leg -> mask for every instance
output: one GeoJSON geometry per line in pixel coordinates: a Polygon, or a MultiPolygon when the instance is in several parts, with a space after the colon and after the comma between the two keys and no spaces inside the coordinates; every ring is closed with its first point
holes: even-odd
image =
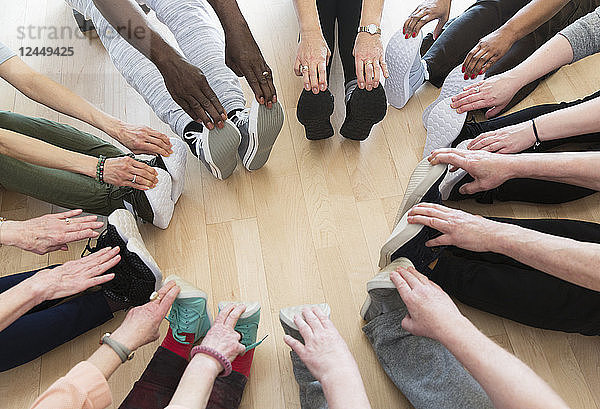
{"type": "Polygon", "coordinates": [[[427,63],[429,74],[429,81],[439,88],[450,71],[463,62],[467,54],[477,43],[480,39],[498,28],[514,15],[517,11],[527,4],[528,0],[479,0],[452,22],[432,45],[423,58],[427,63]]]}
{"type": "Polygon", "coordinates": [[[354,45],[361,16],[362,0],[343,0],[337,2],[338,38],[339,49],[344,73],[344,83],[347,84],[356,79],[355,63],[353,53],[354,45]]]}
{"type": "Polygon", "coordinates": [[[202,70],[216,95],[227,113],[245,108],[245,102],[238,78],[234,73],[225,63],[225,41],[224,34],[219,21],[212,8],[206,0],[146,0],[147,5],[155,11],[159,20],[166,25],[174,35],[181,49],[188,60],[202,70]]]}
{"type": "Polygon", "coordinates": [[[363,328],[383,368],[392,381],[417,409],[451,408],[460,409],[471,408],[475,409],[492,408],[491,402],[481,387],[443,345],[436,341],[429,338],[414,336],[401,327],[401,321],[407,313],[405,305],[403,308],[394,310],[377,316],[368,322],[363,328]]]}
{"type": "Polygon", "coordinates": [[[327,66],[327,76],[329,81],[331,66],[335,49],[335,32],[336,14],[337,12],[335,0],[317,0],[317,6],[322,33],[329,48],[332,55],[327,66]]]}
{"type": "MultiPolygon", "coordinates": [[[[9,276],[0,277],[0,294],[5,291],[19,284],[23,281],[29,278],[35,274],[39,271],[45,269],[51,269],[59,265],[53,265],[41,269],[8,275],[9,276]]],[[[46,301],[36,306],[26,313],[27,314],[43,310],[59,303],[64,299],[58,299],[54,300],[46,301]]]]}
{"type": "Polygon", "coordinates": [[[59,305],[37,312],[24,315],[0,333],[0,371],[5,371],[31,361],[42,355],[111,319],[113,316],[102,292],[96,292],[81,295],[59,305]]]}
{"type": "Polygon", "coordinates": [[[216,379],[207,405],[207,409],[235,409],[239,408],[247,380],[247,377],[240,373],[233,371],[230,375],[224,378],[220,377],[216,379]]]}
{"type": "Polygon", "coordinates": [[[154,64],[129,44],[126,40],[119,36],[97,9],[92,0],[66,0],[71,6],[93,22],[99,37],[117,69],[125,79],[147,102],[162,121],[168,124],[175,133],[181,137],[184,129],[192,120],[183,110],[180,106],[175,103],[167,90],[162,76],[154,64]]]}
{"type": "MultiPolygon", "coordinates": [[[[466,304],[531,326],[568,332],[577,332],[587,335],[600,335],[600,293],[561,280],[501,255],[486,253],[475,253],[450,247],[443,252],[434,269],[428,272],[429,277],[441,286],[450,294],[466,304]]],[[[600,225],[586,222],[567,220],[530,220],[494,219],[503,222],[512,223],[546,233],[588,242],[600,243],[600,225]]]]}

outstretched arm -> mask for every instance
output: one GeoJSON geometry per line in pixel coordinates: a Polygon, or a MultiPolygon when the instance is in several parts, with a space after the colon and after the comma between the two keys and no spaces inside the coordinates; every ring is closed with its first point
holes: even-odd
{"type": "MultiPolygon", "coordinates": [[[[358,84],[358,87],[369,91],[379,86],[382,72],[386,79],[389,75],[386,63],[384,59],[384,53],[381,38],[381,34],[373,34],[362,32],[357,34],[353,52],[355,59],[355,66],[358,84]]],[[[367,26],[371,24],[381,26],[382,13],[385,0],[364,0],[362,6],[360,26],[367,26]]]]}
{"type": "Polygon", "coordinates": [[[0,65],[0,76],[28,97],[57,111],[85,122],[101,130],[121,143],[136,154],[158,154],[166,156],[172,153],[170,140],[166,135],[147,127],[138,127],[125,123],[98,109],[87,101],[66,88],[28,66],[20,58],[15,56],[0,65]]]}
{"type": "Polygon", "coordinates": [[[403,328],[415,335],[430,337],[439,341],[457,358],[481,385],[488,395],[497,409],[539,408],[566,409],[567,405],[537,374],[517,358],[496,344],[479,331],[467,318],[462,315],[448,295],[437,285],[411,267],[407,269],[400,267],[389,276],[391,277],[410,313],[402,321],[403,328]]]}

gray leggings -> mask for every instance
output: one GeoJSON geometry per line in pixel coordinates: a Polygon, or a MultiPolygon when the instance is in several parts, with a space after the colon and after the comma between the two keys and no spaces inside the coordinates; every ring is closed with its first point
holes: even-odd
{"type": "MultiPolygon", "coordinates": [[[[227,112],[245,107],[245,100],[237,77],[225,64],[225,43],[223,30],[213,9],[206,0],[145,0],[146,4],[156,12],[157,18],[169,28],[187,60],[202,70],[214,92],[227,112]]],[[[116,32],[95,6],[92,0],[66,0],[69,5],[84,15],[86,19],[91,19],[102,42],[117,69],[125,79],[145,100],[163,122],[167,123],[176,134],[182,137],[184,128],[193,120],[173,100],[166,87],[162,76],[154,64],[132,46],[116,32]]]]}

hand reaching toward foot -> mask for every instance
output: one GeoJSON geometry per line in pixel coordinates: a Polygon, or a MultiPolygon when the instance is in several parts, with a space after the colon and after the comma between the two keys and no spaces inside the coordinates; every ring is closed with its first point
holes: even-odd
{"type": "Polygon", "coordinates": [[[304,88],[307,92],[311,90],[315,95],[320,91],[324,91],[328,88],[326,67],[329,61],[331,54],[326,42],[321,32],[319,31],[310,33],[306,32],[302,34],[298,48],[296,60],[294,66],[294,71],[297,76],[303,76],[304,88]],[[308,66],[308,70],[302,68],[308,66]]]}

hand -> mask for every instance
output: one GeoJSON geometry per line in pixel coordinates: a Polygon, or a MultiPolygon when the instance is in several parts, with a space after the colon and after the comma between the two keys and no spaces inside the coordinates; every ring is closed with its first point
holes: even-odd
{"type": "Polygon", "coordinates": [[[239,333],[234,330],[235,326],[239,318],[246,308],[244,304],[235,304],[231,303],[218,314],[211,328],[206,335],[201,345],[214,349],[232,361],[239,355],[244,354],[246,348],[239,342],[241,338],[239,333]]]}
{"type": "Polygon", "coordinates": [[[331,54],[326,42],[323,37],[321,32],[302,33],[300,43],[298,47],[297,56],[294,66],[294,71],[297,76],[303,76],[304,85],[305,91],[310,91],[312,87],[312,92],[316,94],[327,89],[327,76],[326,67],[329,61],[331,54]],[[309,70],[303,70],[302,66],[308,66],[309,70]]]}
{"type": "Polygon", "coordinates": [[[396,271],[391,273],[390,277],[407,307],[408,312],[401,324],[404,329],[417,336],[423,336],[439,340],[444,339],[444,335],[448,332],[456,329],[465,319],[449,296],[436,284],[412,267],[407,269],[400,267],[396,271]]]}
{"type": "Polygon", "coordinates": [[[158,292],[158,297],[154,300],[130,310],[127,314],[124,320],[117,330],[111,335],[111,338],[121,343],[132,351],[134,351],[140,347],[158,339],[160,335],[159,330],[160,325],[180,291],[179,287],[174,284],[176,283],[172,281],[165,284],[158,292]]]}
{"type": "Polygon", "coordinates": [[[246,24],[234,30],[225,30],[225,41],[226,43],[225,56],[227,66],[233,70],[237,75],[245,77],[257,100],[261,104],[265,104],[269,109],[277,100],[276,93],[271,70],[265,61],[259,48],[246,24]]]}
{"type": "Polygon", "coordinates": [[[465,79],[471,78],[474,79],[478,75],[485,73],[489,68],[507,53],[514,43],[513,39],[500,29],[498,29],[479,40],[478,44],[470,51],[464,60],[462,70],[465,75],[465,79]]]}
{"type": "Polygon", "coordinates": [[[435,150],[429,158],[430,163],[433,165],[442,163],[451,165],[450,171],[453,172],[459,169],[463,169],[473,177],[474,181],[463,185],[459,189],[459,193],[464,194],[472,194],[483,191],[494,189],[515,176],[512,171],[514,164],[514,157],[509,155],[504,155],[482,151],[472,151],[446,148],[435,150]]]}
{"type": "Polygon", "coordinates": [[[357,34],[353,54],[355,58],[355,65],[358,83],[358,88],[370,91],[374,88],[378,87],[380,80],[380,71],[382,71],[385,78],[389,77],[389,73],[384,58],[383,47],[381,41],[381,34],[372,35],[368,33],[361,32],[357,34]]]}
{"type": "Polygon", "coordinates": [[[28,279],[31,281],[37,293],[42,294],[41,301],[57,299],[66,297],[80,293],[94,286],[100,285],[113,279],[115,275],[113,273],[101,275],[118,264],[121,258],[118,254],[120,250],[119,246],[114,248],[105,248],[97,252],[77,260],[70,261],[52,269],[41,270],[28,279]]]}
{"type": "Polygon", "coordinates": [[[103,227],[104,223],[97,221],[97,216],[76,217],[82,213],[81,208],[61,213],[46,215],[25,221],[9,221],[2,223],[0,232],[1,239],[0,243],[17,247],[23,250],[29,251],[39,255],[58,250],[68,251],[68,243],[90,238],[98,237],[99,233],[93,230],[103,227]]]}
{"type": "Polygon", "coordinates": [[[427,247],[432,247],[446,245],[451,245],[472,251],[479,252],[491,251],[495,240],[502,228],[502,223],[497,222],[458,210],[435,204],[427,203],[421,203],[412,208],[409,212],[408,217],[408,222],[412,224],[421,224],[430,227],[444,234],[425,243],[427,247]]]}
{"type": "Polygon", "coordinates": [[[338,376],[344,373],[346,369],[358,372],[355,361],[345,342],[329,318],[317,306],[311,309],[305,308],[302,312],[302,316],[298,315],[293,318],[305,342],[304,344],[289,335],[284,336],[284,342],[295,351],[314,377],[321,382],[331,376],[338,376]]]}
{"type": "Polygon", "coordinates": [[[194,120],[198,122],[202,122],[208,129],[214,129],[215,125],[219,128],[223,128],[227,115],[216,95],[211,88],[205,76],[199,68],[193,65],[179,55],[167,59],[159,67],[167,89],[175,102],[194,120]]]}
{"type": "Polygon", "coordinates": [[[147,190],[155,187],[158,182],[157,174],[156,170],[146,164],[128,156],[123,157],[109,158],[106,160],[104,168],[104,182],[117,186],[127,186],[142,190],[147,190]],[[135,183],[133,182],[135,174],[135,183]]]}
{"type": "Polygon", "coordinates": [[[433,32],[433,36],[434,40],[438,38],[442,31],[443,27],[449,19],[451,0],[426,0],[417,7],[405,22],[403,28],[403,33],[407,40],[411,35],[415,38],[424,25],[433,20],[439,20],[433,32]]]}
{"type": "Polygon", "coordinates": [[[172,152],[172,145],[167,135],[145,126],[137,126],[120,122],[107,133],[112,137],[117,140],[135,154],[143,154],[169,156],[172,152]]]}
{"type": "Polygon", "coordinates": [[[485,108],[491,108],[485,113],[485,117],[489,119],[502,111],[508,104],[521,87],[519,81],[508,72],[505,72],[488,78],[476,84],[469,85],[460,93],[453,97],[451,107],[459,113],[485,108]]]}
{"type": "Polygon", "coordinates": [[[530,122],[521,123],[481,134],[470,142],[466,147],[471,150],[485,150],[491,152],[496,152],[501,154],[518,153],[528,149],[536,143],[536,138],[533,129],[533,124],[530,122]]]}

